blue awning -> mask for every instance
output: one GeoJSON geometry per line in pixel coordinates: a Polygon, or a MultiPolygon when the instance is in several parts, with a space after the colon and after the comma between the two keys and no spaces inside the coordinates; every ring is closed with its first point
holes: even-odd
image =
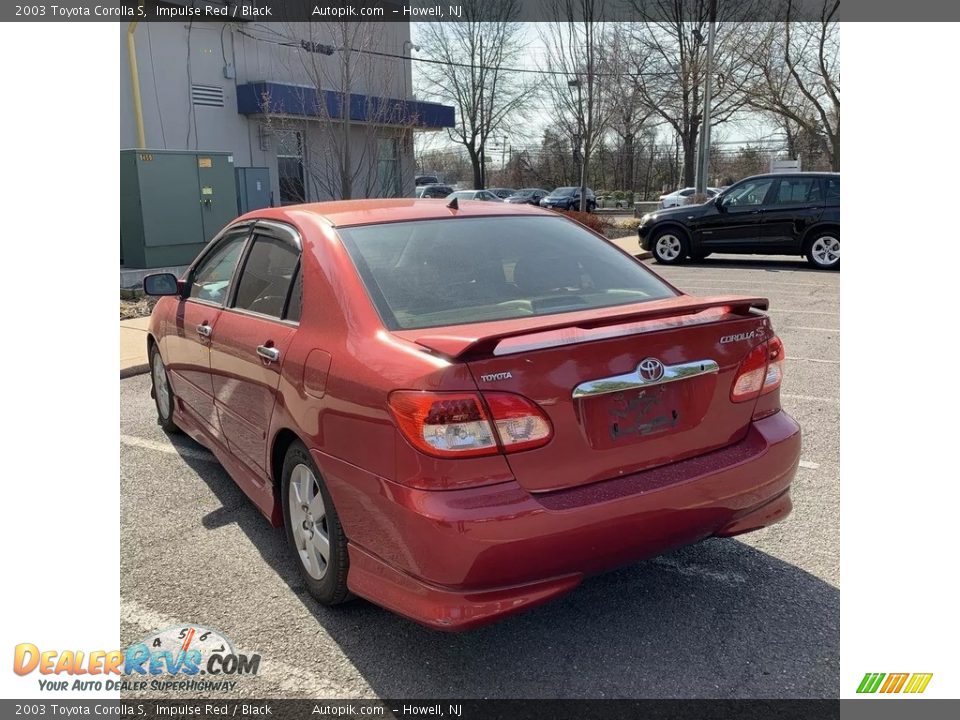
{"type": "MultiPolygon", "coordinates": [[[[332,119],[342,119],[341,106],[341,93],[329,90],[319,91],[315,88],[271,82],[241,84],[237,88],[238,113],[245,115],[254,115],[274,113],[303,117],[328,117],[332,119]]],[[[424,129],[439,129],[453,126],[455,118],[453,107],[421,101],[374,97],[361,94],[350,94],[349,119],[355,122],[374,122],[381,125],[403,126],[410,125],[424,129]]]]}

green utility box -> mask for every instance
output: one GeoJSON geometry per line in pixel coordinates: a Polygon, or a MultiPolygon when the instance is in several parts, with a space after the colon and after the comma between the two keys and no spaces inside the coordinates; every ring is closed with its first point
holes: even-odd
{"type": "Polygon", "coordinates": [[[127,268],[151,268],[184,265],[191,263],[208,241],[237,216],[237,195],[232,154],[222,152],[205,152],[131,149],[120,151],[120,207],[121,263],[127,268]]]}

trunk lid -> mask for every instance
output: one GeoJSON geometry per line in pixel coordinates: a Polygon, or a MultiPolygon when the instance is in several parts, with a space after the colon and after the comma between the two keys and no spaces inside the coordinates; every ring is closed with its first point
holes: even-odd
{"type": "Polygon", "coordinates": [[[751,349],[771,335],[769,318],[750,309],[767,306],[763,298],[697,298],[683,296],[592,318],[568,318],[562,315],[538,318],[539,325],[479,329],[472,325],[446,329],[443,334],[426,334],[431,331],[403,331],[404,335],[437,353],[467,362],[480,391],[514,392],[535,401],[550,418],[554,434],[551,442],[540,448],[505,455],[518,482],[531,492],[546,492],[609,479],[706,453],[743,439],[749,427],[756,402],[732,403],[729,394],[740,363],[751,349]]]}

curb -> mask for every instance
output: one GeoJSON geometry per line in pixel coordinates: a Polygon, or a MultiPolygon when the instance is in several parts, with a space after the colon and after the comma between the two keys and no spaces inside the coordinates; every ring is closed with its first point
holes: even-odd
{"type": "Polygon", "coordinates": [[[148,373],[150,370],[149,364],[139,364],[120,369],[120,379],[123,379],[148,373]]]}

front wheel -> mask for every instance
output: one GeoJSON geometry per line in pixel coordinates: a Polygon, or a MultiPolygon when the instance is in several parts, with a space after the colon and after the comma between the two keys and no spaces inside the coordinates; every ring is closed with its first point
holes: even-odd
{"type": "Polygon", "coordinates": [[[149,361],[151,372],[152,385],[151,394],[155,400],[158,416],[157,422],[166,433],[173,434],[179,432],[179,428],[173,420],[173,406],[174,398],[169,382],[168,374],[162,360],[158,347],[154,345],[151,350],[149,361]]]}
{"type": "Polygon", "coordinates": [[[831,231],[818,234],[809,244],[806,254],[809,263],[815,268],[832,270],[839,268],[840,260],[840,246],[839,233],[831,231]]]}
{"type": "Polygon", "coordinates": [[[329,492],[306,447],[298,441],[293,443],[287,452],[283,465],[281,486],[285,529],[289,547],[308,591],[316,600],[325,605],[336,605],[350,598],[346,583],[349,564],[346,539],[329,492]]]}
{"type": "Polygon", "coordinates": [[[657,234],[653,239],[651,244],[653,256],[656,262],[663,264],[677,264],[683,261],[687,254],[686,238],[681,236],[679,232],[672,229],[667,229],[657,234]]]}

